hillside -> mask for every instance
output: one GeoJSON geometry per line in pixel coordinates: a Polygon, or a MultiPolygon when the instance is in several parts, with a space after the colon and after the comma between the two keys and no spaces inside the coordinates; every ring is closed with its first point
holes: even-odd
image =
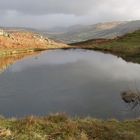
{"type": "Polygon", "coordinates": [[[55,42],[51,40],[46,37],[43,37],[42,35],[29,32],[13,32],[15,31],[9,32],[1,30],[0,30],[0,54],[5,54],[5,52],[7,53],[8,51],[14,53],[16,53],[16,51],[26,52],[27,50],[30,51],[34,51],[47,49],[62,48],[68,47],[68,46],[62,43],[55,42]]]}
{"type": "Polygon", "coordinates": [[[113,39],[96,39],[88,40],[83,42],[73,43],[70,45],[75,46],[77,47],[75,48],[91,49],[98,50],[106,52],[109,52],[117,55],[120,56],[126,60],[140,63],[140,30],[138,30],[132,33],[129,33],[120,37],[117,37],[113,39]]]}
{"type": "Polygon", "coordinates": [[[31,32],[37,34],[41,34],[53,40],[58,41],[64,42],[66,44],[78,42],[84,41],[92,39],[96,39],[100,38],[100,39],[104,38],[108,39],[112,39],[118,36],[121,36],[127,33],[132,32],[136,30],[140,29],[140,20],[135,20],[137,21],[119,21],[111,22],[101,23],[90,25],[75,25],[68,27],[54,27],[50,29],[51,28],[36,29],[32,28],[20,27],[0,27],[9,32],[31,32]]]}
{"type": "Polygon", "coordinates": [[[65,43],[71,43],[83,41],[92,39],[103,38],[110,39],[114,38],[118,36],[121,36],[127,33],[132,32],[136,30],[140,29],[140,21],[138,20],[136,21],[128,21],[112,22],[102,23],[91,25],[76,25],[69,27],[65,28],[67,27],[61,28],[63,27],[56,27],[49,30],[43,31],[42,32],[43,34],[48,36],[50,38],[61,41],[65,43]]]}

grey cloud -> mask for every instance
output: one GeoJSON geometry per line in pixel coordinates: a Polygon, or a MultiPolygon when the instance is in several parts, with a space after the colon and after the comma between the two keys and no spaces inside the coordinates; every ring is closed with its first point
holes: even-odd
{"type": "Polygon", "coordinates": [[[96,1],[97,0],[83,0],[85,1],[77,0],[23,0],[25,1],[17,0],[2,0],[4,1],[0,1],[0,9],[5,10],[15,10],[22,13],[31,14],[54,14],[58,13],[63,14],[71,14],[80,15],[88,13],[88,10],[92,8],[94,6],[98,4],[100,0],[96,1]]]}
{"type": "Polygon", "coordinates": [[[94,23],[111,21],[120,20],[133,20],[140,19],[140,1],[138,0],[106,0],[108,1],[102,0],[0,0],[0,22],[1,20],[0,26],[25,26],[42,28],[46,28],[54,26],[68,26],[76,24],[94,24],[94,23]]]}

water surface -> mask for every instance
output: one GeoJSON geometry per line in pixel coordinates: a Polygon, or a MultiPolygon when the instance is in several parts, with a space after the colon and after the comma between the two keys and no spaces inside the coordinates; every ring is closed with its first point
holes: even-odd
{"type": "Polygon", "coordinates": [[[0,74],[0,113],[5,116],[10,117],[14,116],[17,117],[22,117],[28,115],[46,115],[52,113],[60,112],[64,112],[72,116],[89,116],[96,117],[104,119],[114,118],[121,119],[131,118],[135,118],[140,116],[140,109],[138,106],[132,110],[132,105],[126,103],[121,99],[120,92],[131,89],[134,90],[138,89],[140,82],[140,65],[138,64],[129,63],[120,58],[109,54],[105,54],[98,52],[82,50],[57,50],[55,51],[50,51],[44,52],[36,56],[29,57],[19,61],[7,68],[4,72],[0,74]]]}

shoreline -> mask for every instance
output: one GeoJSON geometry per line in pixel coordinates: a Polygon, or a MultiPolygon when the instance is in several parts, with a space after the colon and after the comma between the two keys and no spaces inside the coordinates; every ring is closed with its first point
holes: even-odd
{"type": "Polygon", "coordinates": [[[87,47],[89,48],[85,47],[74,46],[71,46],[67,47],[62,47],[46,48],[32,48],[16,49],[6,49],[0,50],[0,57],[3,57],[13,55],[17,55],[29,53],[41,52],[49,50],[57,50],[61,49],[63,50],[78,49],[87,50],[94,51],[103,52],[101,53],[116,55],[114,56],[120,57],[126,61],[128,62],[139,63],[140,63],[140,54],[138,53],[128,53],[120,52],[116,52],[112,50],[109,50],[105,48],[99,48],[87,47]]]}
{"type": "Polygon", "coordinates": [[[29,53],[34,52],[46,50],[45,49],[31,48],[27,49],[9,49],[5,50],[7,49],[4,50],[0,50],[0,57],[5,56],[7,56],[17,54],[29,53]]]}

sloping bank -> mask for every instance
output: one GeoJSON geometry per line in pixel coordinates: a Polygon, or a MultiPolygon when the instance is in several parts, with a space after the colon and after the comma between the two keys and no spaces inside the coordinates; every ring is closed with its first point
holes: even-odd
{"type": "Polygon", "coordinates": [[[10,33],[6,33],[6,35],[1,35],[0,38],[0,56],[10,55],[14,54],[27,53],[33,52],[42,51],[50,49],[66,48],[70,47],[69,46],[59,42],[56,42],[47,38],[44,35],[44,37],[38,34],[27,32],[14,32],[10,33]]]}
{"type": "Polygon", "coordinates": [[[124,59],[127,61],[131,61],[133,62],[140,63],[140,30],[137,30],[137,31],[130,33],[127,34],[123,36],[114,38],[115,39],[94,39],[81,42],[74,43],[70,44],[72,46],[76,48],[81,48],[85,49],[96,50],[101,51],[107,53],[111,53],[123,58],[124,59]]]}
{"type": "Polygon", "coordinates": [[[21,119],[6,119],[2,117],[0,119],[0,140],[140,140],[140,120],[135,120],[119,122],[120,121],[112,120],[104,121],[91,118],[86,118],[82,119],[78,118],[70,118],[68,117],[64,114],[58,114],[54,115],[51,115],[47,117],[33,117],[33,116],[21,119]]]}

